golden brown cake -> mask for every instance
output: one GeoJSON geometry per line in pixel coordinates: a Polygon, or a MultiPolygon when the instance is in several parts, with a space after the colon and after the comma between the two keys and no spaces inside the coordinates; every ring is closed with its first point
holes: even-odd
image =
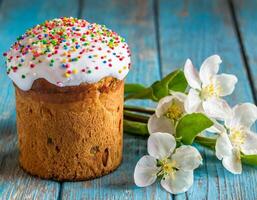
{"type": "Polygon", "coordinates": [[[44,81],[45,80],[36,81],[31,90],[25,92],[16,87],[17,123],[19,137],[20,159],[21,166],[30,173],[45,178],[51,178],[59,180],[76,180],[87,179],[101,176],[110,172],[117,168],[121,161],[122,157],[122,131],[123,109],[123,82],[112,78],[107,78],[95,84],[82,85],[80,86],[59,88],[44,81]]]}
{"type": "Polygon", "coordinates": [[[117,168],[122,161],[123,113],[124,79],[130,67],[130,52],[124,40],[114,32],[103,26],[72,18],[62,18],[48,21],[29,30],[19,39],[5,55],[7,59],[7,72],[15,84],[17,119],[17,125],[20,155],[19,159],[21,167],[30,174],[49,179],[64,180],[85,180],[101,176],[109,173],[117,168]]]}

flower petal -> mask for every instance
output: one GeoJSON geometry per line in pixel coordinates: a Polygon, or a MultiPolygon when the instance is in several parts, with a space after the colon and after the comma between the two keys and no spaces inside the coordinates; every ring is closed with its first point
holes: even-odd
{"type": "Polygon", "coordinates": [[[226,96],[232,94],[232,92],[233,92],[235,88],[235,84],[236,84],[238,80],[236,76],[229,74],[222,74],[214,76],[213,80],[215,85],[217,85],[220,89],[220,96],[226,96]]]}
{"type": "Polygon", "coordinates": [[[175,133],[175,129],[172,121],[168,118],[164,116],[159,117],[159,118],[154,114],[149,118],[148,123],[148,130],[150,134],[157,132],[164,132],[168,133],[173,134],[175,133]]]}
{"type": "Polygon", "coordinates": [[[179,171],[175,171],[173,175],[168,176],[161,180],[161,184],[164,189],[169,192],[173,194],[176,194],[185,192],[192,186],[193,182],[193,170],[187,171],[181,170],[177,170],[179,171]]]}
{"type": "Polygon", "coordinates": [[[187,145],[183,145],[176,149],[175,153],[171,156],[172,161],[175,161],[175,164],[176,168],[186,170],[193,170],[197,168],[202,162],[202,158],[198,150],[195,148],[191,146],[187,145]]]}
{"type": "Polygon", "coordinates": [[[165,114],[168,110],[172,103],[175,98],[176,97],[169,95],[171,96],[167,96],[161,99],[160,100],[158,103],[157,107],[155,112],[157,117],[160,117],[165,114]]]}
{"type": "Polygon", "coordinates": [[[214,119],[211,119],[214,124],[213,123],[213,127],[212,125],[211,127],[206,129],[206,131],[213,133],[222,133],[226,131],[225,127],[219,123],[214,119]]]}
{"type": "Polygon", "coordinates": [[[185,104],[184,104],[186,112],[189,113],[200,112],[202,111],[201,106],[201,100],[199,94],[199,92],[193,89],[190,89],[187,97],[185,101],[185,104]]]}
{"type": "Polygon", "coordinates": [[[238,150],[234,149],[232,154],[228,156],[225,156],[222,161],[223,166],[229,171],[234,174],[241,174],[242,170],[242,166],[240,158],[238,155],[239,154],[238,150]]]}
{"type": "Polygon", "coordinates": [[[171,94],[173,96],[181,102],[183,103],[183,101],[184,103],[187,97],[187,95],[181,92],[178,92],[172,91],[171,94]]]}
{"type": "Polygon", "coordinates": [[[244,154],[249,155],[253,154],[257,154],[257,134],[253,132],[249,131],[245,134],[245,139],[244,143],[240,146],[241,148],[241,150],[244,154]]]}
{"type": "Polygon", "coordinates": [[[184,67],[184,74],[190,87],[194,88],[195,89],[199,89],[199,91],[201,87],[201,83],[200,81],[198,72],[197,72],[192,63],[190,59],[187,59],[184,67]]]}
{"type": "Polygon", "coordinates": [[[227,156],[231,156],[233,152],[233,147],[231,143],[227,134],[228,133],[222,132],[218,137],[216,141],[215,150],[216,155],[219,160],[221,160],[225,157],[227,156]]]}
{"type": "Polygon", "coordinates": [[[149,155],[153,156],[154,158],[161,159],[165,158],[171,155],[171,154],[174,150],[176,146],[176,141],[174,137],[170,134],[168,133],[164,133],[158,132],[150,135],[148,139],[148,144],[147,146],[149,155]]]}
{"type": "Polygon", "coordinates": [[[232,110],[228,104],[224,99],[219,99],[221,98],[212,97],[214,98],[210,98],[203,102],[203,108],[207,116],[220,120],[225,120],[231,117],[232,113],[232,110]]]}
{"type": "Polygon", "coordinates": [[[246,128],[250,128],[253,123],[257,120],[257,109],[256,105],[255,105],[251,103],[244,103],[242,104],[236,105],[233,109],[233,115],[232,120],[230,126],[230,127],[241,126],[245,126],[246,128]]]}
{"type": "Polygon", "coordinates": [[[148,186],[154,183],[157,178],[157,174],[159,170],[158,166],[157,168],[157,163],[156,159],[151,156],[147,155],[145,156],[144,156],[137,162],[134,173],[134,180],[136,185],[140,187],[143,187],[148,186]]]}
{"type": "Polygon", "coordinates": [[[217,73],[219,69],[219,65],[220,65],[222,61],[221,58],[217,55],[213,55],[205,59],[205,60],[202,64],[200,68],[199,77],[200,75],[200,80],[202,81],[203,85],[207,85],[209,84],[211,79],[213,75],[217,74],[217,73]]]}

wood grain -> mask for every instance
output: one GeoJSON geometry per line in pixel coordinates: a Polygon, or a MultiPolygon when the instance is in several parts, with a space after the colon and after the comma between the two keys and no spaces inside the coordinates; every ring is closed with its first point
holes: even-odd
{"type": "MultiPolygon", "coordinates": [[[[227,99],[232,105],[246,101],[253,102],[253,99],[245,67],[240,52],[240,48],[233,24],[231,13],[228,2],[224,1],[203,1],[199,0],[191,1],[181,1],[179,4],[178,1],[160,0],[159,7],[160,41],[162,65],[162,70],[165,74],[175,67],[183,66],[186,58],[190,57],[197,68],[205,58],[213,54],[219,54],[222,58],[223,62],[220,69],[221,72],[232,73],[238,77],[239,81],[233,94],[227,99]]],[[[244,166],[244,173],[240,176],[233,175],[224,169],[220,161],[217,160],[215,156],[211,151],[200,149],[204,159],[203,165],[195,171],[195,182],[192,188],[186,194],[176,195],[175,199],[257,199],[257,180],[253,177],[257,177],[257,173],[255,168],[244,166]]]]}
{"type": "Polygon", "coordinates": [[[256,32],[257,28],[257,15],[256,11],[257,7],[257,1],[253,0],[244,1],[242,0],[234,0],[230,2],[234,5],[233,6],[235,11],[236,22],[238,26],[242,42],[242,47],[246,56],[246,64],[248,64],[249,70],[249,74],[251,77],[253,84],[255,99],[257,102],[257,48],[256,50],[257,42],[256,32]]]}
{"type": "MultiPolygon", "coordinates": [[[[113,0],[109,1],[91,0],[64,1],[38,0],[32,2],[28,0],[0,0],[0,54],[7,50],[14,40],[28,28],[47,19],[62,16],[80,16],[89,21],[104,24],[126,38],[132,50],[132,70],[128,76],[127,82],[136,82],[148,85],[178,67],[183,67],[186,58],[190,57],[198,68],[205,57],[215,53],[220,54],[222,58],[221,72],[232,73],[238,76],[239,82],[233,95],[227,99],[233,105],[238,102],[253,101],[253,96],[250,86],[245,64],[241,53],[245,53],[254,84],[256,95],[257,81],[257,72],[256,67],[257,61],[255,47],[257,43],[256,37],[257,3],[253,0],[244,1],[240,0],[233,0],[235,11],[244,49],[241,48],[233,19],[229,0],[211,0],[207,1],[199,0],[190,1],[186,0],[181,1],[177,0],[113,0]]],[[[18,157],[14,96],[12,84],[5,73],[5,67],[1,67],[0,72],[1,91],[0,102],[0,199],[123,199],[211,199],[233,199],[237,200],[244,199],[257,199],[257,177],[256,168],[245,166],[241,176],[231,174],[223,168],[220,162],[211,151],[200,148],[204,161],[203,165],[195,171],[195,182],[192,188],[186,193],[178,195],[170,195],[161,188],[159,184],[155,184],[147,188],[139,188],[134,185],[133,178],[134,167],[139,158],[146,153],[146,138],[124,135],[124,155],[122,165],[113,173],[104,177],[90,181],[72,182],[61,183],[43,180],[33,177],[23,172],[18,165],[18,157]]],[[[151,102],[143,101],[136,101],[132,103],[149,106],[155,106],[151,102]]],[[[4,66],[4,60],[0,55],[0,65],[4,66]]]]}
{"type": "Polygon", "coordinates": [[[0,69],[0,80],[1,84],[0,107],[0,198],[5,200],[12,199],[57,199],[60,189],[60,184],[57,182],[44,180],[28,175],[19,167],[18,160],[18,154],[16,130],[15,101],[12,83],[6,75],[2,53],[8,49],[15,40],[15,38],[22,34],[28,28],[44,21],[44,20],[65,15],[69,16],[73,15],[76,16],[78,9],[78,5],[75,1],[73,4],[68,4],[68,1],[33,1],[33,4],[30,0],[13,1],[3,0],[0,5],[0,63],[2,67],[0,69]]]}

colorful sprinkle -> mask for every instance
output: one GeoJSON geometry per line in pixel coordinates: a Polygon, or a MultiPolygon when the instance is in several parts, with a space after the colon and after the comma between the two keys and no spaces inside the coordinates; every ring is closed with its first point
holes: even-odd
{"type": "MultiPolygon", "coordinates": [[[[116,78],[123,79],[130,68],[130,51],[124,39],[115,32],[107,28],[103,25],[95,24],[96,23],[91,24],[85,20],[80,19],[63,17],[64,18],[55,19],[47,21],[30,29],[23,35],[17,38],[17,40],[8,52],[2,54],[6,57],[7,73],[23,73],[18,75],[27,81],[33,80],[26,77],[33,76],[33,73],[38,75],[38,77],[44,77],[49,80],[53,77],[53,82],[59,85],[65,86],[65,79],[69,77],[72,82],[71,76],[77,77],[81,80],[87,82],[87,74],[90,74],[90,81],[95,74],[95,81],[111,74],[116,78]],[[43,70],[45,66],[50,66],[52,70],[45,70],[45,75],[43,70]],[[54,73],[60,80],[56,81],[56,77],[51,74],[53,71],[57,71],[54,73]],[[83,74],[82,78],[78,75],[83,74]],[[111,69],[111,73],[107,72],[111,69]],[[106,66],[109,67],[107,71],[106,66]],[[33,71],[29,71],[33,68],[33,71]]],[[[74,85],[79,82],[74,81],[74,85]]],[[[21,85],[25,84],[17,84],[21,85]]]]}

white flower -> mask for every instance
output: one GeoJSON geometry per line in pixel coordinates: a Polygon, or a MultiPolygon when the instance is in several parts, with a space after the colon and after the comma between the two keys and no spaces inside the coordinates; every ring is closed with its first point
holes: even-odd
{"type": "Polygon", "coordinates": [[[186,96],[184,93],[176,92],[172,92],[172,96],[167,96],[161,99],[158,103],[155,113],[149,118],[148,125],[148,130],[151,135],[151,133],[160,132],[167,132],[173,134],[175,133],[175,130],[174,123],[178,120],[185,114],[184,101],[186,100],[186,96]]]}
{"type": "Polygon", "coordinates": [[[225,128],[221,128],[221,125],[216,124],[216,127],[220,135],[217,139],[216,146],[216,155],[218,159],[222,160],[223,165],[226,169],[235,174],[240,174],[242,171],[242,166],[240,156],[241,152],[246,155],[257,154],[257,134],[251,131],[251,127],[253,123],[257,120],[257,108],[254,104],[248,103],[244,103],[235,106],[231,109],[228,104],[224,104],[223,107],[218,107],[212,112],[209,111],[212,116],[221,119],[225,120],[225,128]]]}
{"type": "Polygon", "coordinates": [[[135,168],[134,175],[134,180],[136,185],[140,187],[145,187],[150,185],[154,183],[158,176],[161,180],[161,185],[169,192],[174,194],[181,193],[186,191],[190,188],[193,183],[193,170],[197,168],[202,162],[201,156],[197,149],[191,146],[182,146],[176,149],[176,143],[175,139],[171,134],[167,133],[162,133],[154,133],[149,137],[148,142],[148,151],[149,155],[143,156],[138,162],[135,168]]]}
{"type": "Polygon", "coordinates": [[[230,95],[234,91],[235,85],[237,82],[236,76],[228,74],[217,74],[219,70],[219,66],[222,61],[218,55],[214,55],[207,58],[202,64],[200,68],[199,74],[194,67],[190,59],[187,59],[184,68],[184,73],[188,83],[190,87],[191,87],[189,91],[188,96],[185,102],[185,106],[186,110],[190,113],[197,112],[203,112],[207,109],[212,109],[213,105],[217,104],[221,104],[225,101],[219,97],[230,95]]]}

